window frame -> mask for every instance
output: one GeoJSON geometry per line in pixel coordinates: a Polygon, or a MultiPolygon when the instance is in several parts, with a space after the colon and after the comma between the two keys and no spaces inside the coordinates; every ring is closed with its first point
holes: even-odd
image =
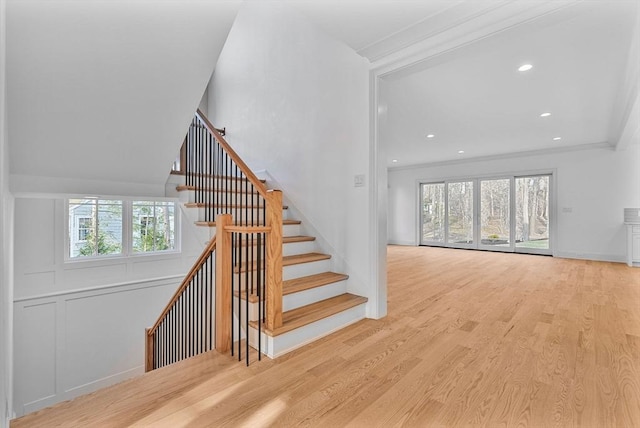
{"type": "Polygon", "coordinates": [[[130,231],[129,236],[130,240],[128,249],[131,256],[149,255],[156,254],[160,254],[177,253],[181,252],[179,234],[180,227],[179,216],[179,202],[174,200],[162,199],[151,199],[137,198],[131,200],[129,207],[130,211],[129,220],[130,218],[130,231]],[[156,215],[156,209],[159,204],[173,203],[173,227],[174,237],[173,235],[174,248],[166,250],[142,251],[134,251],[134,229],[133,225],[134,221],[133,210],[135,203],[145,203],[143,202],[153,203],[153,216],[143,216],[153,220],[153,231],[155,232],[157,226],[156,215]]]}
{"type": "Polygon", "coordinates": [[[63,241],[64,263],[97,262],[118,259],[174,255],[181,254],[181,210],[179,206],[179,201],[175,198],[160,198],[109,196],[92,197],[69,195],[63,199],[63,217],[65,225],[63,241]],[[99,201],[120,201],[122,205],[122,253],[71,257],[71,244],[86,241],[71,240],[71,227],[75,233],[77,229],[70,219],[70,202],[74,199],[91,199],[99,201]],[[133,251],[133,202],[173,203],[174,207],[173,214],[173,234],[174,249],[158,250],[142,252],[133,251]]]}
{"type": "Polygon", "coordinates": [[[436,177],[416,180],[417,190],[417,232],[416,241],[418,246],[428,246],[452,248],[464,248],[491,251],[547,255],[556,256],[557,225],[558,215],[556,207],[557,181],[557,169],[530,170],[481,175],[463,175],[444,178],[436,177]],[[539,249],[520,247],[515,246],[516,209],[512,205],[516,203],[515,192],[515,179],[525,177],[535,177],[538,176],[549,176],[548,196],[549,220],[548,230],[549,236],[547,249],[539,249]],[[495,180],[498,179],[510,179],[510,231],[512,243],[510,247],[496,247],[481,245],[480,232],[481,225],[480,216],[480,204],[481,180],[495,180]],[[449,183],[473,182],[474,189],[473,194],[474,217],[473,222],[475,243],[471,245],[452,244],[449,240],[449,183]],[[441,243],[422,239],[422,185],[439,184],[445,183],[445,241],[441,243]]]}

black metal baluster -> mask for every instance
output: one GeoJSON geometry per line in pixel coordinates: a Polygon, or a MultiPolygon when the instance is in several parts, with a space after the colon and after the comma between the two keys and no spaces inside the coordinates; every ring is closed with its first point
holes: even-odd
{"type": "Polygon", "coordinates": [[[231,252],[232,261],[231,264],[232,273],[231,278],[231,336],[232,340],[231,349],[231,356],[234,356],[233,336],[234,326],[234,307],[233,303],[234,299],[234,293],[236,280],[234,271],[237,264],[237,259],[238,261],[237,255],[235,251],[235,239],[236,233],[232,233],[231,244],[232,245],[231,252]]]}
{"type": "Polygon", "coordinates": [[[256,292],[258,299],[258,318],[257,323],[258,329],[258,360],[261,360],[261,337],[262,299],[261,281],[262,273],[262,261],[261,257],[262,247],[262,235],[261,233],[257,235],[257,249],[256,253],[257,259],[258,284],[256,292]]]}

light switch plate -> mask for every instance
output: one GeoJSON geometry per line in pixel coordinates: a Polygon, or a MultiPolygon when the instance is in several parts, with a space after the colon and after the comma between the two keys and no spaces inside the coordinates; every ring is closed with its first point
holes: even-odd
{"type": "Polygon", "coordinates": [[[363,174],[359,174],[361,175],[355,175],[354,178],[354,187],[364,187],[365,185],[365,175],[363,174]]]}

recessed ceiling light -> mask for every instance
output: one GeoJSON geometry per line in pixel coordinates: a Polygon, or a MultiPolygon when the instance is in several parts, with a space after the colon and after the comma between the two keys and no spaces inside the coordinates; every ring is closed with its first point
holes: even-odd
{"type": "Polygon", "coordinates": [[[459,149],[458,154],[464,154],[465,153],[464,150],[460,150],[459,149]]]}
{"type": "Polygon", "coordinates": [[[543,112],[545,113],[540,114],[540,117],[547,117],[551,115],[551,113],[547,112],[543,112]]]}
{"type": "Polygon", "coordinates": [[[393,159],[392,161],[393,163],[397,163],[399,161],[397,159],[393,159]]]}
{"type": "Polygon", "coordinates": [[[517,70],[522,72],[531,70],[534,67],[530,64],[522,64],[517,70]]]}
{"type": "Polygon", "coordinates": [[[433,134],[429,134],[425,137],[428,138],[433,138],[436,136],[433,134]]]}
{"type": "Polygon", "coordinates": [[[554,137],[553,140],[556,141],[563,139],[560,137],[554,137]]]}

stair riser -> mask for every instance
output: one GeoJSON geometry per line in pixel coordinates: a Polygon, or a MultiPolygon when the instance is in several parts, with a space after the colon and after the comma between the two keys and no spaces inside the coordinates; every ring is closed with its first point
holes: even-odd
{"type": "Polygon", "coordinates": [[[347,281],[345,280],[310,289],[295,293],[293,293],[283,296],[283,311],[287,311],[311,304],[346,293],[347,289],[347,281]]]}
{"type": "Polygon", "coordinates": [[[309,253],[316,251],[315,241],[302,241],[304,242],[299,242],[285,243],[283,246],[283,256],[289,256],[302,254],[309,253]]]}
{"type": "MultiPolygon", "coordinates": [[[[300,235],[300,225],[298,224],[285,224],[287,225],[283,225],[283,236],[296,236],[300,235]]],[[[216,228],[214,227],[209,227],[209,236],[208,240],[214,237],[216,233],[216,228]]],[[[207,228],[203,227],[202,228],[206,230],[207,228]]],[[[192,220],[195,221],[197,220],[192,220]]]]}
{"type": "MultiPolygon", "coordinates": [[[[315,251],[315,247],[313,241],[304,241],[306,242],[301,242],[283,243],[283,256],[297,255],[301,254],[310,253],[315,251]]],[[[258,252],[257,239],[254,235],[253,244],[248,246],[244,245],[241,248],[243,261],[247,260],[247,253],[252,260],[257,260],[258,252]]]]}
{"type": "MultiPolygon", "coordinates": [[[[331,316],[280,335],[275,337],[271,337],[263,334],[261,340],[262,352],[271,358],[278,357],[348,326],[365,318],[366,314],[366,302],[331,316]]],[[[249,342],[251,346],[257,349],[258,335],[257,328],[249,327],[249,342]]]]}
{"type": "Polygon", "coordinates": [[[331,271],[331,260],[329,259],[293,265],[283,267],[283,280],[287,280],[292,279],[318,274],[326,272],[331,271]]]}
{"type": "MultiPolygon", "coordinates": [[[[240,219],[243,223],[247,222],[251,223],[255,222],[257,224],[262,223],[264,218],[264,210],[255,208],[247,210],[240,208],[235,208],[233,209],[225,209],[224,212],[232,215],[234,219],[240,219]]],[[[186,207],[189,211],[193,210],[197,212],[195,221],[216,221],[207,219],[207,208],[199,207],[186,207]]],[[[286,219],[286,215],[287,210],[283,208],[283,219],[286,219]]],[[[193,217],[190,213],[189,218],[193,217]]]]}
{"type": "MultiPolygon", "coordinates": [[[[178,192],[178,197],[181,202],[186,203],[192,202],[190,203],[196,202],[196,192],[193,190],[183,190],[178,192]]],[[[244,204],[246,193],[229,192],[229,194],[227,197],[227,192],[223,191],[219,191],[214,193],[214,199],[219,197],[223,200],[233,200],[241,195],[244,204]]],[[[257,193],[249,193],[248,198],[251,204],[258,204],[262,200],[257,193]]]]}
{"type": "MultiPolygon", "coordinates": [[[[293,279],[297,278],[321,273],[326,272],[331,270],[331,265],[330,258],[326,260],[323,260],[287,266],[283,266],[283,280],[293,279]]],[[[247,281],[246,280],[246,275],[245,271],[240,273],[234,273],[234,286],[239,283],[243,289],[247,281]]],[[[254,279],[257,272],[254,271],[254,279]]],[[[250,277],[248,281],[252,281],[250,277]]]]}
{"type": "MultiPolygon", "coordinates": [[[[345,280],[338,282],[295,293],[290,294],[283,296],[283,311],[287,311],[311,304],[323,300],[340,295],[346,292],[347,285],[345,280]]],[[[258,318],[258,302],[249,302],[249,307],[250,321],[256,321],[258,318]]],[[[246,311],[246,300],[244,294],[240,297],[240,302],[243,318],[246,311]]],[[[237,296],[234,300],[234,312],[237,313],[238,301],[237,296]]]]}

